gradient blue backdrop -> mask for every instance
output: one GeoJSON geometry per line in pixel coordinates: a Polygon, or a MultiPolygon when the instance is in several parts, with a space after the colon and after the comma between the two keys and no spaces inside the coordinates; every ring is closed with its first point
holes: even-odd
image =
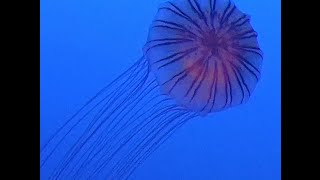
{"type": "MultiPolygon", "coordinates": [[[[252,17],[251,22],[258,35],[260,46],[264,53],[264,59],[262,71],[262,77],[250,100],[247,104],[208,116],[204,118],[197,118],[187,124],[181,129],[145,162],[136,172],[133,179],[142,180],[280,180],[280,104],[280,63],[280,0],[234,0],[238,8],[252,17]]],[[[142,48],[146,40],[149,26],[157,10],[158,4],[166,0],[118,0],[114,1],[106,0],[41,0],[41,26],[41,46],[41,141],[46,140],[66,119],[71,114],[108,82],[125,70],[142,55],[142,48]]]]}

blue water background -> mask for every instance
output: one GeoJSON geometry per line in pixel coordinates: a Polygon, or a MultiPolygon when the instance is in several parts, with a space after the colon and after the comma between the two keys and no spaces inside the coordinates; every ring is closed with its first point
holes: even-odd
{"type": "MultiPolygon", "coordinates": [[[[248,103],[225,111],[210,115],[204,118],[197,118],[187,124],[182,128],[147,160],[135,173],[133,179],[142,180],[280,180],[280,129],[281,101],[280,90],[281,86],[280,75],[281,62],[280,35],[280,0],[234,0],[238,8],[251,16],[251,24],[258,33],[259,44],[264,53],[264,59],[261,79],[248,103]]],[[[41,142],[45,141],[66,119],[71,114],[81,107],[86,101],[106,84],[112,80],[142,56],[142,48],[146,40],[149,26],[157,11],[158,4],[165,1],[163,0],[64,0],[40,0],[41,6],[40,34],[41,42],[41,87],[41,142]]]]}

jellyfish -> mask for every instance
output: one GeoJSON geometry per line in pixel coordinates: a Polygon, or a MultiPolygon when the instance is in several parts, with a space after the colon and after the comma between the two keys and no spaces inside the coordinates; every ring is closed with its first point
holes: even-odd
{"type": "Polygon", "coordinates": [[[148,37],[143,49],[143,56],[130,67],[88,101],[50,137],[40,150],[40,167],[43,172],[50,160],[57,162],[54,166],[50,166],[47,179],[101,179],[116,180],[129,179],[138,167],[172,135],[175,131],[195,117],[201,117],[233,107],[247,102],[260,78],[260,74],[263,55],[257,40],[257,33],[250,24],[250,16],[240,11],[231,0],[171,0],[160,5],[157,13],[149,29],[148,37]]]}

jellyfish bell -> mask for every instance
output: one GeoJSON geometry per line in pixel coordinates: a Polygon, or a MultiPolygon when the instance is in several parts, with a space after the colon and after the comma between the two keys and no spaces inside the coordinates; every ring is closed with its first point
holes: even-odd
{"type": "Polygon", "coordinates": [[[242,12],[229,0],[174,0],[162,4],[150,28],[147,42],[144,48],[144,53],[163,93],[174,99],[177,104],[202,115],[223,110],[230,107],[242,104],[247,102],[259,79],[262,60],[262,52],[259,47],[257,40],[257,34],[250,25],[250,17],[242,12]]]}
{"type": "Polygon", "coordinates": [[[227,109],[247,102],[260,78],[260,73],[263,56],[257,41],[257,34],[250,24],[249,16],[243,13],[230,0],[171,0],[161,5],[149,29],[147,41],[143,48],[144,55],[127,70],[100,91],[58,129],[41,148],[40,168],[44,168],[49,160],[59,159],[55,169],[49,171],[48,179],[112,179],[117,180],[128,179],[142,163],[178,129],[191,119],[227,109]],[[75,139],[62,157],[56,156],[58,147],[63,147],[66,139],[75,139]],[[77,137],[71,137],[75,134],[81,134],[77,137]]]}

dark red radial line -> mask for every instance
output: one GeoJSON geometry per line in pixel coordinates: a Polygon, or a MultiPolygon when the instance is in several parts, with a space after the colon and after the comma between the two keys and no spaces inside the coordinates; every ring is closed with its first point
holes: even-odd
{"type": "MultiPolygon", "coordinates": [[[[184,26],[180,24],[174,22],[163,20],[154,20],[154,22],[160,22],[164,24],[175,26],[175,28],[180,29],[183,31],[184,31],[197,38],[199,38],[199,36],[190,30],[188,29],[184,26]]],[[[164,26],[166,27],[173,28],[169,26],[168,26],[164,26]]],[[[155,25],[158,26],[162,26],[160,25],[155,25]]]]}
{"type": "Polygon", "coordinates": [[[177,11],[174,10],[168,7],[164,8],[165,9],[166,9],[173,12],[174,13],[179,16],[185,19],[196,27],[197,27],[201,34],[202,33],[204,32],[200,25],[195,22],[192,18],[185,13],[179,8],[177,6],[170,2],[168,2],[170,5],[174,7],[177,11]]]}
{"type": "Polygon", "coordinates": [[[210,0],[210,12],[211,24],[211,28],[214,29],[214,20],[215,10],[216,4],[216,0],[212,0],[215,1],[213,2],[210,0]]]}
{"type": "Polygon", "coordinates": [[[222,26],[225,15],[229,9],[231,5],[231,1],[229,0],[228,3],[227,7],[225,8],[221,17],[220,22],[220,28],[222,26]]]}
{"type": "Polygon", "coordinates": [[[173,42],[178,41],[194,41],[192,39],[184,38],[162,38],[158,39],[154,39],[146,42],[146,44],[148,44],[154,42],[163,42],[170,41],[168,42],[173,41],[175,41],[173,42]]]}
{"type": "Polygon", "coordinates": [[[257,34],[251,34],[253,35],[241,36],[242,37],[236,36],[231,39],[236,40],[241,40],[253,38],[257,38],[257,34]]]}
{"type": "Polygon", "coordinates": [[[230,102],[229,105],[233,104],[232,103],[233,98],[232,95],[232,88],[231,84],[228,70],[225,65],[225,62],[222,62],[223,70],[225,75],[227,79],[227,83],[229,87],[230,102]]]}
{"type": "MultiPolygon", "coordinates": [[[[229,27],[226,32],[230,32],[229,31],[234,29],[236,29],[234,28],[238,26],[235,26],[235,24],[240,22],[242,20],[246,18],[247,18],[247,15],[243,14],[245,15],[242,15],[241,17],[234,21],[230,23],[229,27]]],[[[248,19],[244,20],[246,21],[248,19]]]]}
{"type": "MultiPolygon", "coordinates": [[[[202,111],[206,108],[210,101],[212,94],[213,87],[215,78],[215,75],[217,63],[218,62],[214,61],[214,66],[213,75],[213,79],[211,85],[209,86],[210,94],[209,92],[209,97],[208,97],[206,105],[203,107],[201,111],[202,111]]],[[[208,57],[212,57],[213,56],[212,52],[211,55],[208,57]]]]}
{"type": "Polygon", "coordinates": [[[193,25],[194,25],[198,33],[201,35],[203,34],[203,31],[199,25],[194,22],[193,22],[192,18],[191,20],[186,17],[182,14],[168,7],[162,7],[164,8],[159,8],[159,10],[167,10],[186,20],[193,25]]]}
{"type": "Polygon", "coordinates": [[[237,72],[237,75],[239,75],[242,83],[245,87],[250,97],[251,94],[247,84],[246,83],[243,77],[241,72],[239,71],[239,67],[234,64],[230,61],[227,61],[232,65],[233,69],[237,72]]]}
{"type": "Polygon", "coordinates": [[[192,101],[197,93],[198,90],[202,84],[205,78],[206,73],[207,75],[208,67],[208,62],[206,59],[205,64],[205,71],[201,72],[202,74],[201,80],[200,81],[195,89],[191,98],[189,101],[190,103],[192,101]]]}
{"type": "Polygon", "coordinates": [[[244,58],[240,55],[232,53],[229,53],[236,58],[238,58],[237,61],[238,62],[246,69],[255,77],[257,81],[259,80],[258,75],[247,66],[244,62],[246,62],[249,66],[255,70],[260,74],[260,72],[254,65],[249,62],[244,58]]]}
{"type": "Polygon", "coordinates": [[[202,11],[201,10],[199,5],[196,1],[193,0],[193,2],[195,2],[196,6],[196,7],[192,4],[191,0],[188,0],[188,2],[193,12],[198,15],[199,19],[203,20],[206,25],[207,25],[206,19],[202,11]]]}
{"type": "Polygon", "coordinates": [[[240,45],[236,46],[233,46],[234,49],[237,49],[242,51],[249,52],[256,54],[262,58],[260,59],[263,59],[263,55],[260,53],[261,51],[261,49],[257,47],[242,46],[238,46],[240,45]],[[258,52],[259,50],[260,52],[258,52]]]}
{"type": "Polygon", "coordinates": [[[239,27],[250,21],[250,19],[246,19],[246,20],[239,24],[233,24],[233,27],[239,27]]]}
{"type": "Polygon", "coordinates": [[[235,76],[238,84],[240,87],[242,94],[241,105],[243,103],[244,97],[245,96],[243,88],[237,73],[236,72],[232,64],[228,61],[227,62],[231,65],[231,69],[235,76]]]}
{"type": "Polygon", "coordinates": [[[223,21],[223,23],[227,23],[230,17],[236,8],[236,7],[237,6],[233,5],[232,9],[231,9],[223,21]]]}
{"type": "MultiPolygon", "coordinates": [[[[202,74],[203,73],[202,68],[203,63],[205,63],[205,61],[203,59],[204,56],[203,55],[201,59],[202,59],[200,63],[201,63],[199,67],[197,69],[197,75],[196,77],[191,84],[191,85],[184,96],[187,97],[185,96],[189,96],[188,95],[192,89],[195,84],[198,80],[202,74]],[[199,70],[200,72],[200,73],[198,72],[199,70]]],[[[189,73],[187,70],[187,74],[189,73]]]]}
{"type": "Polygon", "coordinates": [[[147,49],[145,53],[146,53],[153,48],[161,46],[171,45],[175,44],[179,44],[189,42],[192,40],[179,40],[175,41],[162,43],[157,44],[152,46],[147,49]]]}
{"type": "Polygon", "coordinates": [[[200,59],[196,60],[196,62],[195,62],[189,67],[185,69],[179,73],[178,73],[168,80],[161,85],[164,85],[169,82],[173,80],[175,78],[183,74],[184,74],[183,76],[179,77],[177,81],[176,80],[174,84],[169,91],[169,94],[177,84],[177,83],[183,79],[187,76],[187,72],[190,71],[192,71],[199,62],[198,61],[202,59],[198,58],[200,59]]]}
{"type": "Polygon", "coordinates": [[[214,92],[213,101],[211,106],[210,111],[211,112],[214,106],[216,99],[217,87],[217,83],[218,79],[217,72],[219,69],[217,68],[218,64],[216,63],[214,75],[215,80],[214,78],[214,84],[213,82],[214,86],[214,92]]]}
{"type": "Polygon", "coordinates": [[[187,52],[194,50],[192,49],[196,49],[199,47],[193,47],[195,48],[191,48],[181,51],[177,52],[171,55],[167,56],[164,58],[162,58],[154,62],[154,63],[158,63],[169,59],[173,58],[178,55],[183,54],[187,52]]]}
{"type": "Polygon", "coordinates": [[[201,8],[197,0],[193,0],[195,3],[198,10],[203,18],[204,21],[207,26],[208,28],[209,26],[207,20],[207,18],[204,13],[201,9],[201,8]]]}
{"type": "MultiPolygon", "coordinates": [[[[225,50],[229,52],[233,57],[238,58],[237,60],[236,58],[237,62],[238,62],[246,69],[255,77],[257,81],[259,80],[258,75],[248,67],[245,63],[246,63],[252,68],[260,74],[260,71],[252,64],[246,59],[239,54],[232,53],[225,49],[225,50]]],[[[231,60],[230,63],[232,63],[231,60]]]]}
{"type": "Polygon", "coordinates": [[[234,35],[233,38],[237,37],[241,37],[245,35],[247,35],[251,33],[257,34],[256,33],[253,29],[250,29],[246,31],[240,33],[240,32],[234,35]]]}
{"type": "Polygon", "coordinates": [[[225,87],[224,89],[226,98],[225,99],[225,103],[222,108],[225,108],[227,106],[229,98],[228,94],[228,90],[227,77],[226,78],[227,74],[226,76],[223,65],[223,62],[220,62],[222,67],[223,79],[224,79],[223,83],[225,87]]]}
{"type": "Polygon", "coordinates": [[[193,48],[193,49],[176,58],[158,67],[158,69],[162,68],[171,64],[178,61],[183,59],[184,58],[189,54],[195,51],[197,48],[193,48]]]}
{"type": "Polygon", "coordinates": [[[194,13],[198,15],[199,19],[202,19],[202,17],[200,13],[196,10],[191,1],[192,0],[187,0],[189,5],[190,5],[191,8],[194,13]]]}

